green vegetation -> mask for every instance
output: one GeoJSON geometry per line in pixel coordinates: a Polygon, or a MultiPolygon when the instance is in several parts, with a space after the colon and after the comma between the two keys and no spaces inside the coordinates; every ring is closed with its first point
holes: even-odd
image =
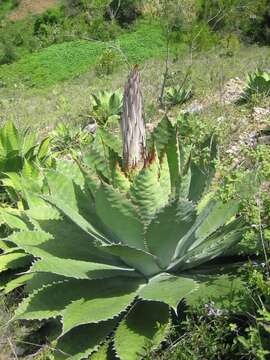
{"type": "Polygon", "coordinates": [[[0,78],[2,85],[6,86],[23,83],[27,86],[32,87],[47,87],[62,81],[74,78],[86,72],[90,67],[94,65],[104,49],[113,46],[120,51],[120,58],[122,63],[126,61],[126,57],[129,63],[139,63],[149,58],[163,56],[164,50],[164,38],[161,30],[159,26],[155,24],[150,27],[146,24],[142,23],[136,31],[119,36],[116,43],[102,43],[93,41],[79,40],[50,46],[50,47],[34,54],[27,55],[14,64],[2,66],[0,69],[0,78]],[[121,56],[125,53],[125,57],[121,56]]]}
{"type": "MultiPolygon", "coordinates": [[[[269,1],[259,0],[135,0],[63,0],[38,15],[24,16],[23,1],[4,0],[0,4],[0,193],[0,357],[42,360],[72,359],[115,360],[118,354],[121,359],[172,360],[268,360],[270,352],[270,205],[269,186],[270,180],[269,1]],[[137,62],[141,71],[144,115],[146,126],[146,157],[137,167],[129,168],[123,159],[123,149],[120,137],[124,86],[128,72],[137,62]]],[[[126,140],[134,135],[131,128],[126,140]]]]}
{"type": "Polygon", "coordinates": [[[29,256],[40,258],[31,267],[30,273],[19,277],[6,285],[9,290],[26,283],[29,295],[20,305],[15,315],[15,319],[47,319],[60,315],[63,323],[62,335],[57,344],[57,348],[70,355],[80,358],[90,355],[120,321],[114,337],[116,351],[121,359],[133,359],[136,353],[143,354],[145,343],[151,339],[157,346],[164,335],[165,328],[170,322],[170,307],[176,310],[179,299],[186,298],[189,304],[196,304],[202,299],[214,298],[216,306],[232,310],[242,308],[244,296],[244,287],[234,264],[224,266],[221,260],[211,265],[210,260],[217,259],[240,241],[245,230],[245,223],[242,217],[235,218],[239,208],[238,201],[232,200],[225,203],[215,199],[214,193],[205,193],[213,175],[212,162],[216,152],[215,145],[211,142],[209,165],[183,162],[183,158],[189,159],[189,155],[179,151],[177,126],[173,127],[168,119],[164,118],[153,133],[152,141],[158,151],[149,155],[149,163],[138,173],[124,171],[118,161],[114,162],[117,139],[113,142],[113,148],[104,148],[104,143],[111,142],[103,130],[103,153],[100,137],[96,136],[92,149],[83,162],[89,165],[83,174],[72,164],[65,163],[65,173],[60,170],[63,165],[59,164],[59,170],[48,171],[45,177],[48,193],[43,200],[31,194],[28,201],[29,209],[18,217],[20,232],[12,234],[4,240],[17,245],[1,258],[7,268],[17,260],[29,261],[29,256]],[[86,338],[82,343],[77,341],[77,334],[86,338]],[[111,159],[107,160],[107,152],[112,153],[111,159]],[[87,341],[88,334],[92,334],[92,341],[87,341]],[[71,234],[77,234],[75,243],[71,234]],[[131,306],[124,317],[122,313],[131,306]],[[28,226],[28,222],[34,225],[33,229],[28,226]],[[100,183],[97,174],[104,180],[100,183]],[[135,301],[138,296],[143,301],[135,301]],[[140,321],[135,321],[140,313],[140,321]]]}

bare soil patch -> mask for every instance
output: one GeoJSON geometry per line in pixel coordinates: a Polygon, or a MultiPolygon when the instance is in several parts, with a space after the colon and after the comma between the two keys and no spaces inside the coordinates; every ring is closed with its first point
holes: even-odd
{"type": "Polygon", "coordinates": [[[56,6],[58,2],[58,0],[21,0],[20,5],[9,15],[9,19],[13,21],[21,20],[27,16],[32,15],[39,14],[45,11],[49,8],[56,6]]]}

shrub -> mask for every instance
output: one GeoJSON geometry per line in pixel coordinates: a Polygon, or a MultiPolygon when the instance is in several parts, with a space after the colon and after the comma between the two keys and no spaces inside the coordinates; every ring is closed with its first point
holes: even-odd
{"type": "Polygon", "coordinates": [[[6,41],[5,41],[0,44],[0,65],[6,64],[10,64],[16,61],[18,58],[15,48],[10,42],[6,41]]]}
{"type": "Polygon", "coordinates": [[[192,85],[190,84],[186,85],[186,87],[184,83],[184,85],[180,85],[173,87],[169,87],[165,89],[165,94],[164,99],[167,106],[171,106],[180,105],[184,103],[190,99],[192,95],[192,85]]]}
{"type": "Polygon", "coordinates": [[[123,0],[120,2],[117,0],[112,0],[109,6],[109,11],[108,15],[113,14],[114,14],[114,17],[118,22],[121,26],[126,26],[130,24],[136,20],[141,14],[140,8],[139,6],[141,2],[141,0],[123,0]]]}
{"type": "Polygon", "coordinates": [[[258,95],[263,96],[270,96],[270,73],[263,71],[259,69],[254,72],[255,73],[250,73],[247,80],[245,89],[243,94],[239,102],[245,102],[250,101],[253,97],[258,95]]]}
{"type": "Polygon", "coordinates": [[[39,15],[35,21],[34,26],[34,35],[41,35],[46,36],[48,32],[48,28],[55,25],[60,23],[61,21],[61,15],[58,9],[50,9],[41,15],[39,15]]]}
{"type": "Polygon", "coordinates": [[[245,12],[245,16],[241,18],[240,24],[243,36],[245,40],[251,43],[256,43],[268,45],[270,44],[270,5],[268,0],[248,0],[244,10],[245,12]]]}
{"type": "Polygon", "coordinates": [[[123,95],[122,97],[122,92],[119,90],[115,92],[102,91],[96,94],[91,94],[91,101],[92,109],[90,117],[93,118],[98,125],[103,126],[111,122],[119,121],[123,103],[122,101],[123,95]]]}
{"type": "Polygon", "coordinates": [[[98,58],[95,64],[95,71],[97,76],[111,75],[116,69],[119,66],[120,60],[119,54],[114,49],[110,49],[106,48],[98,58]]]}

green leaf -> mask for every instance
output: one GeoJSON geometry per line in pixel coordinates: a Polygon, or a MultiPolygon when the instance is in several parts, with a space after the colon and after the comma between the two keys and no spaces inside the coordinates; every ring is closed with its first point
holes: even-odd
{"type": "Polygon", "coordinates": [[[57,197],[58,198],[56,198],[49,196],[44,196],[44,197],[47,201],[53,205],[55,205],[58,209],[81,229],[89,235],[100,243],[103,244],[101,243],[107,242],[103,235],[102,235],[87,221],[73,208],[63,201],[57,197]]]}
{"type": "Polygon", "coordinates": [[[97,324],[92,324],[82,325],[75,328],[70,331],[58,340],[55,348],[68,355],[65,356],[57,351],[55,355],[57,360],[60,359],[79,360],[83,358],[86,358],[99,348],[100,343],[105,340],[108,335],[112,332],[116,325],[117,320],[110,320],[105,322],[101,322],[97,324]]]}
{"type": "Polygon", "coordinates": [[[37,152],[37,156],[40,161],[44,160],[48,155],[49,154],[51,139],[50,137],[46,137],[48,138],[44,138],[40,144],[37,152]]]}
{"type": "Polygon", "coordinates": [[[5,148],[6,154],[8,154],[15,151],[19,151],[19,135],[17,130],[13,123],[10,121],[6,123],[2,130],[1,137],[1,141],[4,148],[5,148]]]}
{"type": "Polygon", "coordinates": [[[155,145],[157,149],[159,158],[161,159],[174,132],[174,129],[171,123],[168,118],[166,116],[162,118],[162,119],[158,124],[154,130],[152,135],[155,145]]]}
{"type": "Polygon", "coordinates": [[[233,273],[233,266],[229,266],[231,271],[226,273],[226,269],[220,267],[218,268],[213,266],[208,268],[195,271],[189,275],[199,284],[197,291],[187,294],[186,299],[188,304],[194,306],[211,302],[213,302],[215,307],[219,309],[223,309],[227,311],[233,311],[237,312],[248,311],[250,308],[252,302],[247,293],[246,284],[236,272],[233,273]]]}
{"type": "Polygon", "coordinates": [[[115,242],[120,242],[127,245],[135,247],[139,249],[144,249],[144,228],[138,216],[137,210],[133,204],[119,192],[111,187],[104,185],[102,185],[96,194],[96,210],[98,215],[106,226],[116,237],[115,242]]]}
{"type": "Polygon", "coordinates": [[[134,180],[130,188],[130,192],[129,192],[132,202],[138,207],[141,218],[143,222],[148,223],[156,212],[163,204],[163,200],[161,196],[160,197],[161,187],[159,181],[159,172],[158,159],[156,156],[149,165],[141,170],[134,180]]]}
{"type": "Polygon", "coordinates": [[[106,342],[100,346],[98,350],[91,356],[91,360],[111,360],[111,358],[109,354],[110,349],[109,348],[109,343],[108,341],[106,342]]]}
{"type": "Polygon", "coordinates": [[[24,275],[16,277],[16,278],[10,281],[5,285],[4,290],[4,294],[8,294],[9,293],[15,289],[24,285],[31,279],[33,278],[34,274],[24,274],[24,275]]]}
{"type": "Polygon", "coordinates": [[[163,302],[167,304],[175,310],[180,300],[197,289],[198,285],[196,281],[187,275],[183,275],[177,276],[166,273],[162,273],[150,279],[149,283],[142,287],[138,295],[145,300],[163,302]]]}
{"type": "Polygon", "coordinates": [[[146,232],[146,241],[151,253],[157,256],[158,261],[162,268],[166,268],[168,266],[173,255],[177,244],[182,237],[186,234],[193,224],[196,218],[196,211],[192,203],[186,200],[175,200],[162,209],[151,222],[146,232]]]}
{"type": "Polygon", "coordinates": [[[16,252],[5,254],[0,255],[0,272],[10,269],[15,269],[22,268],[29,264],[31,261],[32,257],[29,255],[21,251],[16,250],[16,252]]]}
{"type": "Polygon", "coordinates": [[[93,280],[88,285],[88,289],[74,288],[78,300],[74,301],[67,305],[63,313],[63,329],[64,333],[68,332],[71,329],[79,325],[90,323],[95,323],[113,318],[126,309],[134,299],[136,296],[138,288],[143,281],[140,279],[114,278],[101,281],[93,280]]]}
{"type": "Polygon", "coordinates": [[[233,218],[237,214],[239,207],[239,201],[233,200],[224,203],[221,201],[216,201],[214,205],[206,218],[199,228],[197,229],[196,234],[197,241],[192,244],[191,249],[199,245],[205,239],[219,228],[225,224],[233,218]]]}
{"type": "Polygon", "coordinates": [[[141,301],[133,306],[117,328],[114,338],[115,349],[118,356],[123,360],[138,360],[143,358],[147,353],[150,346],[153,347],[158,346],[163,339],[170,320],[170,314],[168,305],[162,303],[150,301],[141,301]]]}
{"type": "Polygon", "coordinates": [[[147,252],[137,249],[122,245],[108,245],[101,248],[109,253],[118,257],[126,264],[132,267],[137,270],[141,273],[148,277],[152,276],[161,271],[157,263],[157,259],[151,254],[147,252]]]}
{"type": "Polygon", "coordinates": [[[207,238],[195,248],[192,246],[193,250],[189,250],[184,258],[182,262],[181,269],[185,269],[197,267],[199,265],[214,259],[220,256],[224,256],[227,250],[234,248],[235,245],[241,241],[243,235],[247,228],[244,228],[244,223],[243,219],[239,217],[225,226],[222,227],[207,238]]]}
{"type": "Polygon", "coordinates": [[[109,265],[76,260],[66,259],[62,259],[55,257],[48,257],[48,258],[40,260],[34,263],[29,272],[47,272],[56,274],[61,275],[67,277],[79,279],[101,279],[109,277],[121,276],[132,276],[133,270],[128,268],[122,268],[114,266],[109,265]]]}

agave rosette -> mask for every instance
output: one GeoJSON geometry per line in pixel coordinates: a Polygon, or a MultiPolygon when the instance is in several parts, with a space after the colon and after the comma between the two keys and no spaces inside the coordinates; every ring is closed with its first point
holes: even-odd
{"type": "MultiPolygon", "coordinates": [[[[211,298],[219,307],[236,308],[242,305],[243,284],[234,266],[222,264],[222,256],[241,240],[244,229],[244,221],[237,216],[238,204],[234,199],[224,204],[207,191],[214,169],[211,161],[207,166],[193,163],[188,154],[184,154],[178,141],[177,126],[173,126],[168,119],[164,118],[153,133],[152,142],[154,149],[151,156],[141,170],[134,169],[128,173],[124,171],[115,144],[113,149],[107,147],[84,159],[84,166],[68,162],[59,162],[55,170],[48,171],[46,177],[49,194],[41,197],[28,193],[29,210],[20,215],[16,215],[16,231],[3,242],[13,244],[19,252],[34,259],[29,271],[7,284],[9,290],[25,283],[27,296],[18,307],[14,318],[28,320],[57,318],[63,326],[55,347],[60,351],[54,356],[72,359],[86,358],[97,351],[106,359],[108,341],[112,341],[115,353],[123,360],[139,359],[144,355],[146,344],[158,345],[162,340],[171,321],[171,311],[176,309],[181,299],[186,299],[188,304],[196,304],[201,300],[206,302],[211,298]]],[[[213,144],[211,154],[212,160],[216,151],[213,144]]],[[[10,224],[14,223],[15,219],[10,217],[10,224]]]]}

